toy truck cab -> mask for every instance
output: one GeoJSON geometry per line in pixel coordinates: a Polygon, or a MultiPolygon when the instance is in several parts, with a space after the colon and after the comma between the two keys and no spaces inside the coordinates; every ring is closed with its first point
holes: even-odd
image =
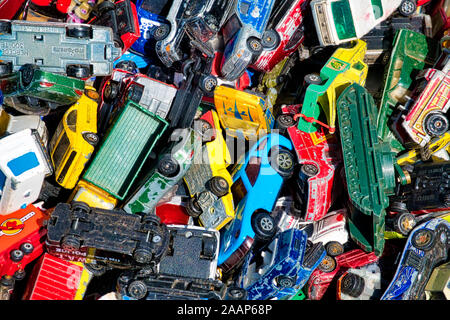
{"type": "Polygon", "coordinates": [[[97,135],[97,103],[99,96],[93,87],[87,86],[85,92],[77,102],[66,111],[51,140],[49,146],[50,155],[55,171],[55,181],[65,188],[70,189],[74,188],[86,164],[89,160],[99,139],[97,135]]]}
{"type": "Polygon", "coordinates": [[[357,83],[363,86],[365,83],[368,71],[368,67],[364,62],[367,44],[361,40],[357,40],[351,44],[351,48],[338,48],[320,71],[320,75],[310,74],[305,77],[305,80],[308,85],[300,114],[295,116],[294,120],[299,117],[297,126],[299,130],[310,133],[318,131],[318,125],[317,121],[322,110],[324,111],[327,121],[325,125],[331,134],[335,132],[336,118],[336,100],[344,89],[353,83],[357,83]]]}
{"type": "Polygon", "coordinates": [[[347,0],[311,0],[311,6],[315,25],[320,44],[323,46],[334,45],[338,45],[345,42],[361,38],[377,25],[391,15],[401,4],[403,0],[361,0],[357,1],[347,0]]]}
{"type": "Polygon", "coordinates": [[[226,131],[227,135],[243,139],[255,139],[268,133],[273,129],[275,123],[273,113],[272,106],[268,106],[264,98],[252,92],[245,92],[222,85],[217,87],[214,92],[214,103],[221,122],[226,131]]]}
{"type": "Polygon", "coordinates": [[[41,143],[38,133],[30,129],[26,129],[7,136],[0,139],[0,215],[9,214],[37,200],[45,177],[51,175],[53,171],[44,147],[41,143]]]}
{"type": "Polygon", "coordinates": [[[448,61],[442,70],[430,69],[425,70],[424,78],[427,82],[426,86],[410,110],[404,118],[402,126],[414,142],[423,147],[434,137],[443,135],[450,128],[449,119],[446,114],[450,107],[450,61],[448,61]]]}

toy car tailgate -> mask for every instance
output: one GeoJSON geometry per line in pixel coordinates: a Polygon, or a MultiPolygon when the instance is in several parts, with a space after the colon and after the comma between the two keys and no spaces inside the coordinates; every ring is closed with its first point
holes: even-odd
{"type": "Polygon", "coordinates": [[[84,175],[85,180],[103,189],[120,200],[123,200],[142,166],[158,140],[167,128],[168,124],[165,120],[148,111],[130,100],[124,107],[124,108],[109,132],[94,159],[84,175]]]}

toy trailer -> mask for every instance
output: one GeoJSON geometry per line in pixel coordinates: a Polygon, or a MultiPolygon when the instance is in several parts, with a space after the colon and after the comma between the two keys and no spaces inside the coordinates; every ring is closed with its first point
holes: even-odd
{"type": "Polygon", "coordinates": [[[42,186],[45,177],[51,175],[53,170],[48,157],[37,132],[30,129],[26,129],[7,136],[0,139],[0,215],[6,215],[26,206],[38,199],[42,186]]]}
{"type": "Polygon", "coordinates": [[[83,177],[84,180],[104,190],[119,200],[123,200],[127,194],[131,186],[156,143],[167,128],[168,122],[137,104],[128,100],[105,136],[103,142],[83,177]]]}

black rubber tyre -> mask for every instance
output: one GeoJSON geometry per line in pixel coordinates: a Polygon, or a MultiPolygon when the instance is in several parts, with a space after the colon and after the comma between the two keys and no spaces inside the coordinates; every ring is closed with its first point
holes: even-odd
{"type": "Polygon", "coordinates": [[[119,93],[119,89],[120,85],[117,81],[111,80],[105,86],[103,93],[103,98],[106,103],[110,103],[113,102],[114,99],[116,99],[119,93]]]}
{"type": "Polygon", "coordinates": [[[107,270],[106,267],[106,266],[95,263],[84,263],[84,265],[89,272],[92,273],[93,276],[99,277],[105,274],[107,270]]]}
{"type": "Polygon", "coordinates": [[[17,270],[14,274],[13,276],[15,280],[19,281],[23,280],[26,276],[26,272],[23,270],[17,270]]]}
{"type": "Polygon", "coordinates": [[[13,71],[13,66],[12,62],[8,61],[0,61],[0,77],[2,77],[11,74],[13,71]]]}
{"type": "Polygon", "coordinates": [[[328,255],[326,255],[319,265],[318,268],[320,270],[327,273],[334,271],[336,268],[336,264],[337,266],[336,260],[332,257],[328,255]]]}
{"type": "Polygon", "coordinates": [[[138,300],[142,299],[146,296],[147,292],[147,287],[144,282],[139,280],[135,280],[129,285],[127,290],[130,297],[131,297],[138,300]]]}
{"type": "Polygon", "coordinates": [[[204,77],[200,83],[200,88],[206,93],[212,93],[216,87],[218,83],[216,77],[212,76],[209,75],[209,76],[204,77]]]}
{"type": "Polygon", "coordinates": [[[317,175],[319,171],[319,170],[315,164],[303,164],[300,169],[300,172],[304,174],[308,177],[313,177],[317,175]]]}
{"type": "Polygon", "coordinates": [[[0,21],[0,34],[10,34],[11,32],[11,22],[9,21],[0,21]]]}
{"type": "Polygon", "coordinates": [[[359,297],[362,293],[364,289],[365,283],[364,279],[358,275],[351,273],[347,273],[342,279],[340,284],[341,288],[340,288],[342,293],[346,294],[355,298],[359,297]]]}
{"type": "Polygon", "coordinates": [[[252,216],[251,221],[251,225],[255,234],[256,239],[262,241],[266,241],[271,239],[274,235],[276,231],[276,225],[273,217],[268,214],[270,213],[264,212],[255,212],[252,216]]]}
{"type": "Polygon", "coordinates": [[[202,243],[202,255],[206,258],[211,260],[214,258],[216,250],[216,240],[215,242],[214,238],[208,237],[204,237],[202,243]]]}
{"type": "Polygon", "coordinates": [[[344,248],[342,244],[336,241],[331,241],[327,243],[325,247],[326,249],[327,254],[332,257],[335,257],[343,253],[344,252],[344,248]]]}
{"type": "Polygon", "coordinates": [[[90,26],[84,25],[80,25],[78,26],[69,26],[67,29],[67,33],[65,34],[69,37],[77,38],[80,39],[84,38],[85,39],[90,39],[92,36],[92,27],[90,26]]]}
{"type": "Polygon", "coordinates": [[[405,203],[401,201],[394,201],[390,206],[390,210],[393,211],[400,213],[407,212],[409,212],[405,203]]]}
{"type": "Polygon", "coordinates": [[[97,10],[100,15],[102,15],[111,10],[114,10],[115,8],[115,4],[109,1],[104,1],[97,6],[97,10]]]}
{"type": "Polygon", "coordinates": [[[446,207],[450,207],[450,194],[448,194],[444,196],[444,203],[446,207]]]}
{"type": "Polygon", "coordinates": [[[227,288],[226,300],[245,300],[247,296],[247,292],[245,289],[235,286],[231,286],[227,288]]]}
{"type": "Polygon", "coordinates": [[[286,129],[295,125],[295,122],[292,116],[291,115],[283,114],[284,115],[280,115],[277,119],[277,126],[279,129],[286,130],[286,129]]]}
{"type": "Polygon", "coordinates": [[[71,207],[72,211],[74,211],[78,210],[82,211],[86,213],[89,213],[91,209],[89,205],[84,202],[78,201],[74,201],[71,203],[71,207]]]}
{"type": "Polygon", "coordinates": [[[276,278],[276,280],[277,286],[281,288],[290,288],[294,287],[296,283],[296,279],[295,278],[283,275],[281,275],[276,278]]]}
{"type": "Polygon", "coordinates": [[[151,251],[149,249],[145,248],[138,248],[134,251],[133,256],[134,260],[139,263],[144,264],[151,262],[153,255],[151,251]]]}
{"type": "Polygon", "coordinates": [[[194,198],[190,198],[187,202],[186,207],[186,211],[190,217],[196,218],[202,214],[202,209],[199,207],[194,198]]]}
{"type": "Polygon", "coordinates": [[[28,87],[28,85],[30,85],[33,80],[34,74],[36,72],[34,71],[39,69],[36,65],[28,64],[24,64],[20,69],[20,73],[21,83],[23,87],[28,87]]]}
{"type": "Polygon", "coordinates": [[[432,231],[428,229],[421,229],[417,231],[416,231],[413,236],[411,241],[413,245],[414,246],[418,249],[425,251],[428,251],[432,249],[434,245],[435,239],[436,238],[433,231],[432,231]]]}
{"type": "Polygon", "coordinates": [[[24,254],[21,250],[17,249],[16,250],[12,250],[10,253],[10,259],[14,262],[18,262],[22,260],[24,256],[24,254]]]}
{"type": "Polygon", "coordinates": [[[252,55],[256,56],[260,54],[263,50],[263,47],[260,40],[254,37],[249,37],[247,40],[247,47],[252,54],[252,55]]]}
{"type": "Polygon", "coordinates": [[[142,219],[142,223],[149,224],[156,226],[158,226],[160,223],[160,219],[157,215],[152,213],[147,213],[149,214],[143,214],[142,219]]]}
{"type": "Polygon", "coordinates": [[[172,157],[170,154],[167,154],[162,157],[158,163],[158,171],[163,175],[167,177],[174,177],[179,171],[179,166],[178,162],[174,159],[172,157]]]}
{"type": "Polygon", "coordinates": [[[263,34],[261,41],[261,45],[262,45],[264,49],[271,50],[272,50],[278,47],[280,43],[280,38],[278,34],[275,30],[266,30],[263,34]]]}
{"type": "Polygon", "coordinates": [[[83,139],[90,144],[90,145],[95,146],[98,144],[99,140],[99,138],[97,134],[90,132],[83,132],[82,135],[83,139]]]}
{"type": "Polygon", "coordinates": [[[278,172],[282,177],[286,178],[290,177],[293,173],[295,162],[294,155],[293,157],[292,153],[286,150],[282,149],[280,149],[272,151],[269,161],[274,170],[278,172]]]}
{"type": "Polygon", "coordinates": [[[67,76],[77,78],[89,78],[91,75],[90,67],[86,65],[68,65],[66,69],[66,72],[67,76]]]}
{"type": "Polygon", "coordinates": [[[431,137],[439,136],[443,135],[445,132],[449,130],[449,121],[445,115],[443,113],[439,112],[431,112],[425,117],[424,122],[424,128],[428,135],[433,136],[431,137]]]}
{"type": "Polygon", "coordinates": [[[125,71],[132,72],[136,70],[137,68],[137,66],[135,62],[130,60],[123,60],[117,63],[115,68],[117,69],[121,69],[125,71]]]}
{"type": "Polygon", "coordinates": [[[154,32],[153,36],[156,41],[160,41],[164,39],[169,35],[170,31],[170,26],[166,24],[162,24],[156,28],[154,32]]]}
{"type": "Polygon", "coordinates": [[[73,235],[68,235],[64,237],[61,242],[61,246],[63,249],[72,250],[77,250],[80,248],[81,244],[81,242],[79,238],[73,235]]]}
{"type": "Polygon", "coordinates": [[[31,254],[33,252],[34,248],[34,246],[29,242],[24,242],[26,243],[22,243],[19,248],[25,255],[31,254]]]}
{"type": "Polygon", "coordinates": [[[399,13],[404,16],[406,17],[410,16],[415,13],[415,12],[417,8],[416,2],[412,0],[403,0],[398,9],[399,13]]]}
{"type": "Polygon", "coordinates": [[[304,78],[305,83],[308,84],[313,84],[320,85],[322,82],[322,80],[319,74],[311,73],[312,74],[307,74],[304,78]]]}
{"type": "Polygon", "coordinates": [[[229,185],[225,178],[218,176],[214,176],[216,177],[211,178],[209,182],[209,187],[210,191],[218,197],[222,197],[229,193],[229,185]]]}
{"type": "Polygon", "coordinates": [[[397,214],[397,215],[394,221],[394,230],[399,233],[405,236],[407,236],[414,228],[416,224],[416,220],[412,214],[408,212],[403,212],[405,213],[397,214]]]}

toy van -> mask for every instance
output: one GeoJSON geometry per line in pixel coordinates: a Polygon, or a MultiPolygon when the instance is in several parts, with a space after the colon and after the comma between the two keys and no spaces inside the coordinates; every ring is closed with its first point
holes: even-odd
{"type": "Polygon", "coordinates": [[[30,129],[26,129],[7,136],[0,139],[0,215],[5,215],[11,213],[32,203],[38,198],[45,177],[51,175],[53,171],[44,147],[41,143],[38,133],[30,129]]]}
{"type": "Polygon", "coordinates": [[[84,180],[80,179],[77,184],[67,202],[75,201],[87,203],[91,207],[97,208],[108,209],[110,210],[115,208],[118,202],[119,201],[107,193],[107,192],[84,180]]]}

